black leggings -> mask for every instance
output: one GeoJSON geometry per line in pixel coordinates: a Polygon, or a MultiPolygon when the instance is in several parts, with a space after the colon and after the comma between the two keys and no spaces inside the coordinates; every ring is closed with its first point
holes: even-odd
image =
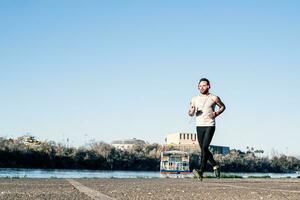
{"type": "Polygon", "coordinates": [[[216,166],[217,164],[213,157],[212,153],[208,149],[214,134],[215,130],[215,126],[213,126],[201,127],[197,126],[197,133],[198,141],[200,146],[201,152],[201,162],[200,169],[203,173],[206,168],[206,164],[208,159],[209,161],[212,166],[216,166]]]}

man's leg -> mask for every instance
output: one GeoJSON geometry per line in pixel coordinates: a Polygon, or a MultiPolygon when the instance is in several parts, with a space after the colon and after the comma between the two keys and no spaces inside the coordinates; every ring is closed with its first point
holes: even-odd
{"type": "Polygon", "coordinates": [[[203,159],[203,155],[202,150],[203,143],[205,132],[205,128],[203,127],[197,127],[197,137],[200,148],[201,153],[200,156],[200,167],[203,159]]]}
{"type": "Polygon", "coordinates": [[[218,165],[217,164],[213,158],[213,156],[209,150],[210,149],[208,149],[213,137],[215,129],[215,127],[205,127],[205,130],[202,143],[202,149],[201,149],[203,156],[202,155],[203,160],[201,160],[201,166],[200,170],[203,172],[206,168],[206,164],[208,159],[209,159],[211,164],[214,166],[218,165]]]}
{"type": "MultiPolygon", "coordinates": [[[[212,153],[209,151],[208,152],[208,160],[212,166],[216,166],[217,164],[213,157],[212,153]]],[[[209,145],[208,145],[209,147],[212,140],[215,130],[215,127],[212,128],[214,129],[208,130],[207,130],[209,134],[208,135],[210,136],[209,141],[209,145]]]]}
{"type": "MultiPolygon", "coordinates": [[[[202,150],[201,151],[203,145],[203,141],[205,130],[205,128],[201,127],[197,127],[197,137],[201,152],[200,163],[201,164],[203,159],[203,155],[202,150]]],[[[203,176],[203,172],[198,169],[194,169],[193,172],[194,177],[200,179],[202,181],[203,176]]],[[[200,167],[201,169],[201,166],[200,167]]]]}

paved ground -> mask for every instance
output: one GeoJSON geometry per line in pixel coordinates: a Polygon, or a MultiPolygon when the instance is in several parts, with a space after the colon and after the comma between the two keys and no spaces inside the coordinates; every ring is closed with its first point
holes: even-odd
{"type": "Polygon", "coordinates": [[[64,179],[25,179],[0,179],[0,200],[13,200],[17,199],[28,200],[42,200],[51,199],[64,200],[68,199],[81,200],[90,200],[90,198],[85,195],[77,190],[70,184],[64,179]]]}
{"type": "Polygon", "coordinates": [[[84,200],[91,199],[122,199],[126,200],[145,199],[176,199],[181,200],[204,199],[208,200],[213,199],[231,200],[236,199],[240,200],[265,199],[287,199],[300,200],[300,179],[210,179],[206,179],[202,182],[192,179],[159,179],[71,179],[70,180],[62,179],[0,179],[0,199],[80,199],[84,200]]]}

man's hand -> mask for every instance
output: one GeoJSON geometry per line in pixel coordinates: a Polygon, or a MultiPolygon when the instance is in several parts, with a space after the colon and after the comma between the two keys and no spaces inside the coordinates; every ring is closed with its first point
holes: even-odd
{"type": "Polygon", "coordinates": [[[217,112],[213,112],[209,114],[209,117],[212,119],[214,119],[222,113],[226,109],[225,104],[221,101],[219,97],[218,97],[214,100],[215,102],[219,108],[217,112]]]}
{"type": "Polygon", "coordinates": [[[193,117],[195,113],[195,107],[194,106],[190,106],[188,113],[189,116],[193,117]]]}
{"type": "Polygon", "coordinates": [[[218,115],[217,112],[213,112],[209,114],[209,116],[211,119],[215,119],[218,115]]]}

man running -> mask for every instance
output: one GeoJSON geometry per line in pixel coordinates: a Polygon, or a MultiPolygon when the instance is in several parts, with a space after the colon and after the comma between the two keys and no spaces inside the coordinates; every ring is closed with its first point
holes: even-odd
{"type": "Polygon", "coordinates": [[[220,178],[220,167],[214,159],[212,154],[208,149],[213,137],[215,130],[215,118],[221,114],[225,109],[225,104],[221,101],[219,97],[209,92],[210,87],[210,83],[208,79],[203,78],[199,81],[198,88],[200,94],[196,96],[192,97],[188,114],[192,117],[196,115],[197,136],[201,151],[201,162],[200,169],[193,170],[193,174],[197,177],[202,181],[204,171],[205,171],[208,159],[210,163],[213,166],[214,172],[217,178],[220,178]],[[216,104],[219,108],[216,112],[215,110],[216,104]]]}

